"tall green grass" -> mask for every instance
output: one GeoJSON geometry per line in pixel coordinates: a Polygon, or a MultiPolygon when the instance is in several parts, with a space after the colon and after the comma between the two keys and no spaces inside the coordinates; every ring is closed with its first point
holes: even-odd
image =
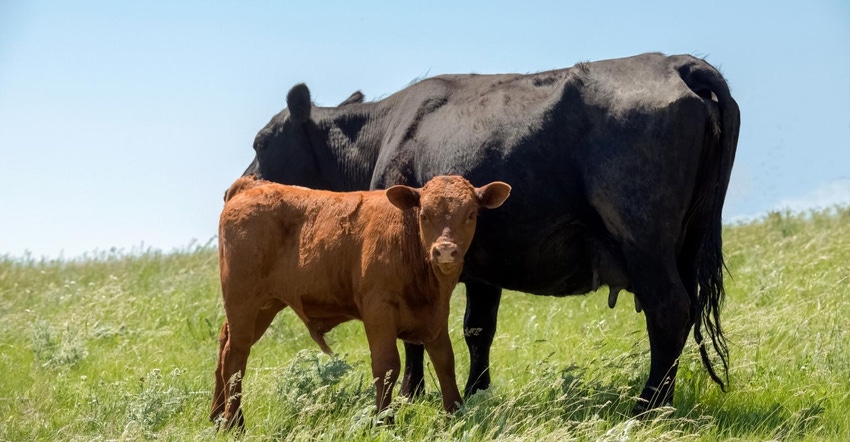
{"type": "MultiPolygon", "coordinates": [[[[631,420],[629,412],[648,372],[649,356],[643,314],[636,314],[627,294],[613,311],[607,308],[605,293],[559,299],[512,293],[504,295],[492,354],[493,388],[470,398],[456,416],[444,416],[435,376],[428,365],[426,396],[415,401],[395,400],[395,426],[375,426],[368,350],[361,323],[345,323],[327,336],[338,357],[322,356],[295,314],[285,309],[252,352],[245,381],[246,432],[240,436],[217,433],[207,419],[213,383],[218,331],[223,318],[214,248],[205,245],[167,254],[152,251],[138,254],[101,253],[83,259],[59,261],[0,258],[0,440],[207,440],[211,439],[370,440],[845,440],[850,433],[850,338],[847,325],[850,308],[850,208],[803,214],[773,213],[760,221],[725,228],[725,253],[731,274],[723,320],[731,345],[731,390],[724,395],[706,374],[691,341],[682,357],[674,408],[663,409],[644,420],[631,420]]],[[[464,300],[462,285],[454,294],[450,325],[458,361],[457,374],[462,386],[468,371],[468,359],[461,335],[464,300]]]]}

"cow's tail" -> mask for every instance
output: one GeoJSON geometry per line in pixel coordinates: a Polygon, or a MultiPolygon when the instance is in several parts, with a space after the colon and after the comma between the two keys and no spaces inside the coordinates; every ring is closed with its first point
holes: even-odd
{"type": "Polygon", "coordinates": [[[224,197],[224,201],[225,203],[235,196],[243,191],[257,186],[263,183],[265,181],[258,179],[256,175],[246,175],[237,179],[226,191],[224,197]]]}
{"type": "Polygon", "coordinates": [[[678,69],[680,76],[690,89],[706,102],[708,119],[696,190],[686,218],[686,229],[695,234],[692,245],[695,249],[697,290],[693,307],[694,327],[694,338],[698,345],[703,363],[712,379],[725,391],[728,380],[728,368],[729,356],[727,342],[720,323],[720,312],[725,296],[723,273],[726,268],[722,252],[722,211],[736,151],[740,122],[740,112],[737,104],[730,94],[728,85],[719,72],[705,61],[689,57],[678,69]],[[710,358],[704,334],[710,339],[710,343],[722,366],[722,380],[710,358]]]}

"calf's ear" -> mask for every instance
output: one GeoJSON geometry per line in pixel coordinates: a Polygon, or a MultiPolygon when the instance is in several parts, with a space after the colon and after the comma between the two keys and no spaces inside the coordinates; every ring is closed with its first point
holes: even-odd
{"type": "Polygon", "coordinates": [[[503,182],[497,181],[475,189],[478,197],[480,206],[489,209],[494,209],[500,207],[508,197],[511,191],[511,186],[503,182]]]}
{"type": "Polygon", "coordinates": [[[386,195],[388,199],[392,204],[400,209],[405,210],[420,206],[420,194],[418,189],[402,185],[395,185],[386,190],[386,195]]]}
{"type": "Polygon", "coordinates": [[[312,105],[309,88],[303,83],[299,83],[292,87],[292,88],[287,95],[287,105],[290,115],[291,120],[297,124],[302,124],[306,122],[310,119],[312,105]]]}

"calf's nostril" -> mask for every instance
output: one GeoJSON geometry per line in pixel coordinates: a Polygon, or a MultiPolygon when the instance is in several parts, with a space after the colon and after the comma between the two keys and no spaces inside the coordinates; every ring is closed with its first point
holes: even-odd
{"type": "Polygon", "coordinates": [[[454,249],[451,253],[452,258],[453,257],[456,257],[457,255],[457,251],[455,250],[454,249]]]}
{"type": "Polygon", "coordinates": [[[434,252],[433,253],[435,257],[437,257],[441,256],[441,254],[439,250],[440,249],[434,249],[434,252]]]}

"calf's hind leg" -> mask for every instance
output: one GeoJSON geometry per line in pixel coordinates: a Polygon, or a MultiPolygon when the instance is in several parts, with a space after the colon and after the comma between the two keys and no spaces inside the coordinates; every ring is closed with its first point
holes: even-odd
{"type": "Polygon", "coordinates": [[[271,301],[258,312],[256,317],[252,343],[256,343],[262,336],[268,328],[276,316],[276,314],[286,307],[286,304],[276,299],[271,301]]]}
{"type": "Polygon", "coordinates": [[[261,309],[250,309],[231,314],[223,326],[220,338],[219,360],[216,372],[216,384],[210,418],[213,421],[223,414],[226,430],[235,427],[240,428],[244,426],[244,417],[241,410],[241,401],[242,379],[244,375],[251,346],[259,340],[271,323],[278,312],[286,306],[280,301],[273,301],[261,309]]]}
{"type": "Polygon", "coordinates": [[[224,413],[225,400],[224,391],[225,380],[223,376],[224,349],[229,339],[228,323],[225,321],[221,328],[219,340],[218,362],[215,372],[215,386],[209,419],[214,422],[218,417],[224,413]]]}
{"type": "Polygon", "coordinates": [[[252,320],[246,327],[245,320],[229,319],[226,324],[227,330],[227,339],[221,350],[219,360],[220,373],[217,381],[222,383],[223,398],[224,402],[223,407],[224,429],[230,429],[235,427],[240,428],[244,426],[244,418],[240,409],[241,401],[242,381],[250,352],[254,325],[252,320]]]}

